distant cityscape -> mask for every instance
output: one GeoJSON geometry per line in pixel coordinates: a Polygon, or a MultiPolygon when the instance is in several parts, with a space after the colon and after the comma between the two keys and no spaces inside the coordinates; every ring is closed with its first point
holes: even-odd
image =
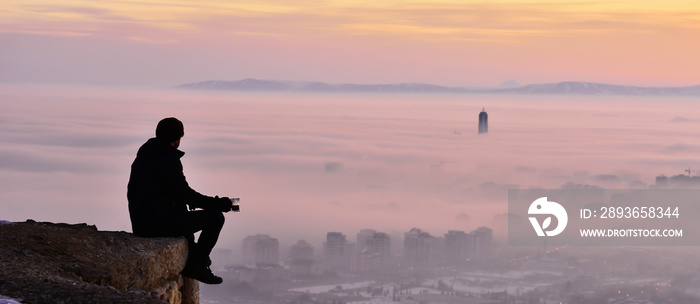
{"type": "Polygon", "coordinates": [[[392,238],[389,234],[369,229],[364,229],[358,232],[354,242],[350,241],[346,235],[340,232],[328,232],[322,250],[322,254],[317,258],[315,249],[308,241],[300,240],[290,247],[289,253],[281,260],[279,240],[265,234],[250,235],[244,238],[241,243],[240,258],[233,258],[233,251],[226,249],[216,249],[212,256],[216,265],[227,266],[238,264],[243,268],[253,265],[279,266],[288,269],[289,275],[302,277],[330,272],[349,272],[358,273],[395,271],[401,268],[422,268],[442,265],[446,263],[457,264],[478,261],[492,254],[493,230],[487,227],[480,227],[470,232],[451,230],[442,236],[434,236],[416,227],[403,234],[403,252],[398,253],[392,252],[392,238]]]}
{"type": "MultiPolygon", "coordinates": [[[[546,247],[546,243],[539,247],[509,246],[494,238],[492,228],[478,227],[470,231],[450,230],[440,235],[433,235],[418,228],[403,232],[386,233],[372,229],[361,229],[353,237],[337,231],[326,232],[322,245],[316,247],[306,240],[300,240],[281,251],[279,239],[266,234],[249,235],[242,239],[238,250],[216,248],[212,254],[214,271],[225,279],[222,287],[201,285],[201,304],[247,303],[268,304],[279,303],[294,304],[533,304],[581,303],[590,304],[665,304],[700,303],[700,260],[695,257],[700,252],[692,248],[579,247],[575,246],[546,247]]],[[[629,185],[642,188],[700,188],[700,171],[689,168],[682,174],[670,176],[658,175],[654,184],[629,185]]],[[[562,188],[594,188],[598,186],[567,183],[562,188]]]]}
{"type": "Polygon", "coordinates": [[[343,282],[350,278],[370,278],[406,272],[420,272],[449,265],[460,265],[477,264],[493,255],[493,230],[487,227],[479,227],[470,232],[451,230],[441,236],[434,236],[418,228],[413,228],[401,235],[392,235],[372,229],[364,229],[357,232],[354,243],[342,232],[328,232],[319,255],[312,244],[304,240],[300,240],[293,244],[285,254],[280,253],[279,240],[267,234],[250,235],[241,240],[240,255],[235,257],[231,249],[215,249],[212,258],[216,267],[223,270],[223,275],[227,284],[240,287],[244,286],[259,292],[256,296],[268,295],[294,285],[294,282],[343,282]],[[401,242],[403,250],[399,252],[392,252],[392,242],[401,242]]]}
{"type": "Polygon", "coordinates": [[[560,303],[657,304],[700,303],[700,261],[692,257],[698,253],[693,249],[604,247],[600,248],[578,247],[513,247],[494,241],[492,228],[479,227],[469,232],[451,230],[440,236],[435,236],[415,227],[404,233],[389,234],[369,229],[359,230],[353,242],[342,232],[327,232],[321,249],[304,240],[299,240],[281,254],[278,239],[264,234],[250,235],[241,240],[240,255],[234,256],[232,250],[216,249],[213,255],[216,273],[225,278],[222,286],[201,285],[201,304],[233,303],[344,304],[552,304],[560,303]],[[402,246],[391,246],[398,241],[402,246]]]}

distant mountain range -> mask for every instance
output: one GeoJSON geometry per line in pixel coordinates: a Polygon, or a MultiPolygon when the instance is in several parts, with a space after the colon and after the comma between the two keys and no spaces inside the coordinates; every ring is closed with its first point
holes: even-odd
{"type": "Polygon", "coordinates": [[[359,93],[432,93],[513,94],[552,95],[556,94],[567,95],[643,95],[666,96],[693,96],[700,95],[700,85],[683,87],[650,87],[626,86],[585,82],[565,82],[542,84],[534,84],[523,86],[512,85],[498,88],[484,88],[450,87],[419,83],[379,84],[331,84],[320,82],[299,82],[277,81],[250,79],[245,79],[237,81],[206,81],[184,84],[175,87],[179,89],[237,91],[288,92],[331,92],[348,93],[352,92],[359,93]]]}

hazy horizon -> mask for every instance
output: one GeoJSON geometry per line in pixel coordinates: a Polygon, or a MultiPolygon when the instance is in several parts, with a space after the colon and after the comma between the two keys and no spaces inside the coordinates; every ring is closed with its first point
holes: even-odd
{"type": "Polygon", "coordinates": [[[373,94],[296,94],[193,92],[189,91],[2,85],[2,92],[0,180],[2,185],[0,212],[4,220],[21,221],[88,222],[103,230],[130,230],[126,198],[129,167],[139,146],[154,134],[155,125],[162,117],[175,116],[185,123],[185,135],[180,148],[188,154],[182,159],[190,186],[204,194],[241,197],[242,213],[228,214],[219,247],[237,249],[241,239],[250,234],[267,233],[288,245],[305,238],[317,247],[328,231],[345,232],[351,240],[359,229],[370,228],[390,233],[403,233],[415,226],[439,237],[451,229],[470,231],[481,225],[491,227],[501,236],[507,210],[506,189],[511,188],[558,188],[567,182],[616,188],[653,184],[656,174],[681,175],[686,168],[700,165],[695,153],[700,152],[700,145],[693,142],[700,111],[689,106],[695,98],[640,97],[436,95],[373,94]],[[483,106],[489,114],[489,135],[477,135],[477,117],[483,106]]]}

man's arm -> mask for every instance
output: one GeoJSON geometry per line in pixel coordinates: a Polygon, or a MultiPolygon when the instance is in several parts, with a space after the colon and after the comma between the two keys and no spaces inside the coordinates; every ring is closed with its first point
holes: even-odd
{"type": "Polygon", "coordinates": [[[230,211],[232,207],[232,202],[227,198],[223,198],[207,196],[200,193],[191,188],[186,180],[183,171],[182,163],[177,158],[176,163],[172,168],[172,172],[167,172],[167,177],[168,181],[171,186],[175,196],[179,198],[183,202],[190,206],[190,209],[200,208],[207,210],[218,210],[224,212],[230,211]]]}

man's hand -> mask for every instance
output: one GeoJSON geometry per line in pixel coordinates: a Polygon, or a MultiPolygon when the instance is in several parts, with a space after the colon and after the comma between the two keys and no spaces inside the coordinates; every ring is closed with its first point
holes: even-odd
{"type": "Polygon", "coordinates": [[[229,197],[224,197],[218,198],[220,197],[216,196],[215,205],[215,209],[220,211],[223,212],[228,212],[232,210],[233,206],[233,204],[229,197]]]}

